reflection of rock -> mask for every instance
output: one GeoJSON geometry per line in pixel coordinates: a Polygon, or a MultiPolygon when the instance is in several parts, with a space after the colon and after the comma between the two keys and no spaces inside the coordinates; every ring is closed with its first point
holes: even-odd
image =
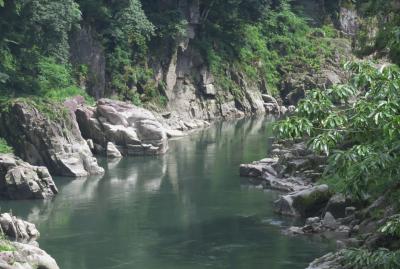
{"type": "Polygon", "coordinates": [[[115,144],[117,149],[124,155],[153,155],[165,153],[168,147],[167,136],[165,129],[162,125],[151,112],[145,109],[123,102],[106,99],[102,99],[97,102],[97,107],[93,108],[84,106],[79,107],[76,112],[78,122],[83,135],[86,139],[92,139],[97,149],[106,149],[109,142],[115,144]]]}
{"type": "Polygon", "coordinates": [[[116,168],[121,160],[121,158],[114,158],[112,159],[108,159],[107,162],[107,166],[108,170],[111,170],[116,168]]]}
{"type": "Polygon", "coordinates": [[[0,198],[13,199],[42,199],[51,198],[59,192],[46,167],[41,167],[33,166],[10,154],[0,154],[0,198]]]}

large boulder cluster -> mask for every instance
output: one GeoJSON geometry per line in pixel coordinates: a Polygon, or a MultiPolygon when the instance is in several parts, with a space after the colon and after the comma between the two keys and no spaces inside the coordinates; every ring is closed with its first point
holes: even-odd
{"type": "Polygon", "coordinates": [[[102,99],[97,102],[97,107],[91,107],[83,105],[79,106],[76,111],[77,120],[83,136],[93,142],[93,151],[96,153],[108,153],[109,156],[118,156],[117,150],[123,155],[155,155],[165,153],[168,148],[168,139],[166,130],[163,126],[150,111],[125,102],[118,101],[107,99],[102,99]]]}

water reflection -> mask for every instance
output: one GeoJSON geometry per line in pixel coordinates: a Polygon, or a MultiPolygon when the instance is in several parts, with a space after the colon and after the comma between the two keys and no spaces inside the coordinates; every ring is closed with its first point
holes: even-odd
{"type": "Polygon", "coordinates": [[[221,122],[207,130],[170,142],[170,151],[165,156],[128,158],[111,162],[100,160],[106,171],[105,176],[74,180],[61,178],[56,179],[61,193],[52,201],[18,202],[5,202],[2,207],[11,208],[18,214],[37,224],[42,232],[41,246],[53,255],[62,269],[143,268],[147,269],[170,268],[271,268],[290,269],[303,268],[307,262],[327,250],[327,245],[282,236],[276,222],[286,226],[287,221],[272,214],[271,205],[277,194],[273,192],[264,192],[246,185],[241,185],[238,175],[238,164],[263,158],[268,147],[267,139],[271,134],[270,121],[260,118],[221,122]]]}

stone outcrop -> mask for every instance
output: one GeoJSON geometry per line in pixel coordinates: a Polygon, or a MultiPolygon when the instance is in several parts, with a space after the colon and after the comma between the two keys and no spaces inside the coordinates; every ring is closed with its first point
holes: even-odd
{"type": "MultiPolygon", "coordinates": [[[[0,133],[14,149],[16,154],[24,160],[34,165],[46,166],[53,175],[79,177],[102,173],[105,171],[97,165],[97,161],[93,156],[86,142],[82,137],[75,119],[75,114],[62,105],[51,103],[40,104],[41,110],[37,109],[35,104],[27,101],[17,100],[4,109],[0,116],[0,133]]],[[[70,101],[69,106],[75,103],[70,101]]]]}
{"type": "Polygon", "coordinates": [[[342,265],[343,258],[342,255],[341,255],[337,253],[330,253],[320,258],[315,260],[311,263],[307,269],[342,269],[346,268],[342,265]]]}
{"type": "Polygon", "coordinates": [[[37,240],[40,235],[39,231],[37,230],[35,225],[26,221],[17,218],[9,213],[0,214],[0,230],[4,235],[13,240],[20,242],[25,242],[29,243],[37,240]]]}
{"type": "Polygon", "coordinates": [[[77,120],[83,135],[86,139],[91,139],[94,144],[94,151],[99,154],[106,153],[108,143],[112,142],[117,150],[124,155],[153,155],[165,153],[168,148],[168,140],[166,130],[159,120],[149,111],[128,103],[106,99],[102,99],[97,102],[97,107],[90,107],[82,105],[77,108],[76,112],[77,120]]]}
{"type": "Polygon", "coordinates": [[[343,7],[340,7],[339,16],[339,27],[342,32],[346,34],[351,36],[355,36],[357,33],[359,27],[358,23],[359,17],[356,9],[355,8],[351,8],[345,7],[341,6],[343,7]]]}
{"type": "Polygon", "coordinates": [[[79,82],[81,87],[86,89],[90,95],[96,98],[102,98],[105,94],[106,77],[105,73],[106,66],[106,62],[104,50],[100,41],[95,38],[96,34],[89,25],[85,25],[73,33],[70,39],[71,48],[70,50],[72,63],[76,66],[80,66],[84,65],[88,67],[87,73],[85,78],[80,78],[79,82]]]}
{"type": "Polygon", "coordinates": [[[36,241],[40,235],[34,224],[22,220],[15,217],[8,213],[4,213],[0,215],[0,232],[5,235],[8,239],[0,239],[0,246],[2,250],[0,253],[0,268],[5,269],[60,269],[54,259],[44,251],[38,247],[38,243],[36,241]]]}
{"type": "Polygon", "coordinates": [[[287,192],[291,192],[303,190],[309,187],[312,187],[316,179],[320,177],[324,169],[325,157],[316,155],[309,151],[304,143],[287,143],[287,145],[281,144],[272,144],[271,158],[266,158],[262,160],[253,162],[252,164],[242,164],[240,167],[240,172],[241,176],[252,177],[256,177],[257,180],[251,179],[256,183],[261,183],[264,188],[277,190],[287,192]]]}
{"type": "Polygon", "coordinates": [[[0,154],[0,198],[5,199],[44,199],[51,198],[59,192],[53,180],[46,167],[33,166],[25,162],[11,154],[0,154]]]}
{"type": "Polygon", "coordinates": [[[304,217],[316,216],[323,208],[329,200],[332,195],[327,185],[320,185],[310,188],[289,194],[283,196],[274,203],[275,211],[280,214],[285,215],[304,217]]]}

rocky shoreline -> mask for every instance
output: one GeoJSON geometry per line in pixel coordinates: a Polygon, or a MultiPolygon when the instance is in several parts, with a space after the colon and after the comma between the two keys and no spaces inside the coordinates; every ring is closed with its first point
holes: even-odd
{"type": "MultiPolygon", "coordinates": [[[[51,199],[57,194],[58,190],[52,176],[82,177],[104,173],[104,169],[98,165],[96,155],[105,156],[109,159],[121,158],[128,155],[159,155],[167,152],[169,139],[185,136],[194,131],[210,126],[210,121],[188,117],[177,112],[155,112],[124,102],[108,99],[99,99],[95,106],[87,105],[83,97],[78,96],[61,103],[51,103],[39,105],[24,99],[16,99],[11,101],[6,109],[2,109],[0,116],[0,133],[14,149],[14,154],[0,154],[0,198],[15,200],[42,199],[51,199]]],[[[39,248],[36,240],[40,234],[34,225],[19,219],[6,212],[0,216],[1,233],[7,238],[0,238],[0,268],[31,268],[58,269],[56,262],[45,252],[39,248]]],[[[265,108],[259,112],[281,115],[290,109],[280,105],[272,96],[262,95],[265,108]]],[[[236,109],[224,117],[244,117],[245,113],[236,109]]]]}
{"type": "Polygon", "coordinates": [[[3,235],[0,238],[0,268],[9,269],[33,269],[37,268],[46,269],[59,269],[59,268],[55,260],[43,250],[39,248],[39,244],[35,241],[39,238],[40,234],[34,224],[21,220],[9,213],[0,214],[0,233],[3,235]]]}
{"type": "Polygon", "coordinates": [[[382,196],[371,203],[358,201],[342,194],[336,193],[324,184],[320,185],[316,182],[322,175],[326,162],[326,158],[312,153],[303,142],[297,142],[279,141],[281,142],[272,144],[271,157],[248,164],[241,164],[240,169],[240,176],[248,177],[250,182],[257,185],[261,185],[264,189],[270,189],[282,192],[279,199],[274,202],[274,209],[277,214],[292,216],[303,220],[304,226],[298,227],[294,226],[281,231],[285,234],[292,236],[317,236],[324,239],[336,240],[337,252],[328,254],[312,262],[307,269],[345,269],[342,249],[357,247],[364,247],[368,249],[375,249],[381,247],[389,247],[393,242],[385,235],[377,231],[395,211],[387,195],[382,196]],[[381,217],[377,218],[374,212],[381,212],[381,217]]]}

